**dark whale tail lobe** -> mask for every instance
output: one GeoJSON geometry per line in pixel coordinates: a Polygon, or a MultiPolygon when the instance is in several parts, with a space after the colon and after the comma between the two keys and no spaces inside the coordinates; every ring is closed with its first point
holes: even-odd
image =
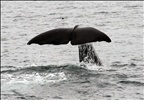
{"type": "Polygon", "coordinates": [[[80,28],[79,27],[75,29],[73,33],[73,37],[71,41],[71,44],[74,45],[85,44],[86,43],[95,42],[100,41],[98,42],[102,41],[111,42],[111,39],[104,33],[94,28],[90,27],[80,28]]]}
{"type": "Polygon", "coordinates": [[[66,44],[70,41],[70,36],[73,29],[71,28],[57,28],[59,29],[54,29],[40,34],[31,39],[27,44],[27,45],[34,44],[44,45],[45,44],[51,44],[55,45],[66,44]]]}

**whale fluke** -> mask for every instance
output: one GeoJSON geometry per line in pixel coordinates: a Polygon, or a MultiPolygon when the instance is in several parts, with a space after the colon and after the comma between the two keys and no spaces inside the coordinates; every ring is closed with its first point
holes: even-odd
{"type": "Polygon", "coordinates": [[[71,42],[72,45],[80,45],[78,46],[79,50],[79,61],[82,62],[90,63],[98,65],[102,65],[102,64],[92,45],[93,44],[85,44],[87,43],[99,41],[102,41],[111,42],[111,39],[104,33],[94,28],[90,27],[79,28],[79,26],[77,25],[73,28],[61,28],[53,29],[38,35],[33,38],[27,43],[28,45],[33,44],[37,44],[41,45],[48,44],[58,45],[62,44],[66,44],[70,42],[71,42]]]}
{"type": "Polygon", "coordinates": [[[61,28],[53,29],[51,30],[38,35],[30,40],[27,44],[29,45],[32,44],[37,44],[41,45],[48,44],[52,44],[56,45],[65,44],[69,43],[70,40],[72,45],[77,45],[91,42],[102,41],[111,42],[111,39],[104,33],[94,28],[90,27],[79,28],[77,24],[74,28],[61,28]]]}

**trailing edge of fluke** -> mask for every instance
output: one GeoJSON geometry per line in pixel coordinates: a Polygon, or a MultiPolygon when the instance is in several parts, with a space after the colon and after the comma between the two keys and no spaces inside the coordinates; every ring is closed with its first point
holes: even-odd
{"type": "Polygon", "coordinates": [[[71,44],[74,45],[78,45],[91,42],[102,41],[111,42],[111,39],[104,33],[94,28],[90,27],[79,28],[77,24],[74,28],[59,28],[51,30],[48,31],[40,34],[33,38],[27,43],[28,45],[33,44],[40,44],[38,45],[50,44],[57,45],[70,43],[68,42],[71,41],[71,44]]]}

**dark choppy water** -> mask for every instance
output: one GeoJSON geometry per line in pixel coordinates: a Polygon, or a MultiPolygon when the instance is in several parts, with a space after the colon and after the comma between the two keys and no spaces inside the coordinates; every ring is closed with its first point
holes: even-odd
{"type": "Polygon", "coordinates": [[[136,2],[118,1],[101,1],[97,2],[67,1],[60,1],[52,2],[36,1],[38,2],[30,1],[13,1],[15,2],[7,1],[9,2],[2,1],[1,22],[1,92],[1,96],[2,100],[72,100],[144,100],[143,89],[144,85],[143,76],[143,65],[144,67],[143,58],[143,15],[143,2],[141,1],[136,2]],[[63,27],[73,27],[77,24],[91,26],[103,31],[112,39],[112,43],[107,43],[103,42],[99,43],[93,43],[96,50],[104,65],[105,66],[83,65],[79,64],[78,55],[78,46],[64,45],[57,46],[49,45],[40,46],[38,45],[26,45],[27,42],[33,37],[38,34],[54,28],[63,27]]]}

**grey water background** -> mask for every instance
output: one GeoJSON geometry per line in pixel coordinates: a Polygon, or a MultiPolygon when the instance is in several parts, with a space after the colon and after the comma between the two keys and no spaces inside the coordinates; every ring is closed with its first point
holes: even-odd
{"type": "Polygon", "coordinates": [[[144,65],[143,60],[143,26],[144,9],[143,7],[144,3],[141,1],[47,1],[2,1],[1,4],[1,99],[4,100],[144,100],[144,93],[143,68],[144,65]],[[71,44],[55,46],[53,45],[27,45],[28,41],[35,36],[51,29],[64,27],[71,28],[78,24],[82,26],[89,26],[94,27],[106,33],[110,37],[112,41],[111,43],[99,42],[92,43],[104,66],[98,66],[87,64],[83,64],[79,63],[78,52],[78,46],[72,46],[71,44]]]}

